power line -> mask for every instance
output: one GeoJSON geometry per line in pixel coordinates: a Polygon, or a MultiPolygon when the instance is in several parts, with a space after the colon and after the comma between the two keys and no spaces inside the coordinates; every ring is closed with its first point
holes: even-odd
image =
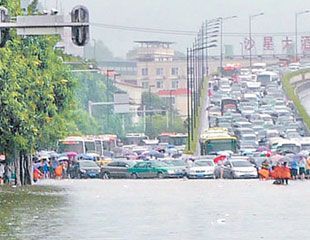
{"type": "Polygon", "coordinates": [[[133,27],[129,26],[112,25],[108,24],[98,23],[91,23],[92,26],[106,28],[121,30],[131,31],[140,32],[157,33],[164,34],[183,35],[191,36],[195,36],[198,32],[193,31],[175,30],[162,29],[150,28],[133,27]]]}
{"type": "MultiPolygon", "coordinates": [[[[129,26],[115,25],[100,23],[91,23],[89,24],[95,27],[106,28],[126,31],[141,32],[150,33],[167,34],[174,35],[191,36],[195,36],[199,33],[195,31],[181,30],[161,29],[153,28],[135,27],[129,26]]],[[[295,32],[262,32],[260,33],[253,33],[252,35],[257,37],[262,36],[294,36],[295,32]]],[[[224,32],[223,34],[224,36],[233,37],[243,37],[248,35],[248,33],[246,32],[224,32]]],[[[306,31],[308,32],[299,32],[299,35],[310,35],[310,32],[306,31]]]]}

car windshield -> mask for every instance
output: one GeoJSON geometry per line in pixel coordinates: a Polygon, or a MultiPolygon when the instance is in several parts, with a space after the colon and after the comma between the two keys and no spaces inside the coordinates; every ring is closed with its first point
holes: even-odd
{"type": "Polygon", "coordinates": [[[163,162],[170,165],[177,166],[185,166],[185,161],[183,160],[164,160],[163,162]]]}
{"type": "Polygon", "coordinates": [[[171,166],[171,165],[164,162],[156,161],[152,162],[152,164],[156,167],[167,167],[171,166]]]}
{"type": "Polygon", "coordinates": [[[84,168],[93,167],[98,167],[98,166],[95,162],[91,161],[82,161],[84,162],[80,162],[80,166],[84,168]]]}
{"type": "Polygon", "coordinates": [[[194,166],[214,166],[214,164],[212,160],[198,160],[200,161],[195,161],[194,164],[194,166]]]}
{"type": "Polygon", "coordinates": [[[239,160],[241,161],[235,160],[237,161],[232,161],[233,168],[234,167],[251,167],[252,165],[247,161],[243,161],[239,160]]]}

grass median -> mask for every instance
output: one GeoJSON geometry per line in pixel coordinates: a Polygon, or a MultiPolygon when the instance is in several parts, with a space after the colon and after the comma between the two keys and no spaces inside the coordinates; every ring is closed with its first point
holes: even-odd
{"type": "Polygon", "coordinates": [[[193,130],[194,133],[193,140],[191,140],[190,145],[190,151],[188,145],[186,151],[183,153],[188,154],[194,154],[196,150],[199,137],[199,131],[201,118],[202,114],[204,103],[206,97],[208,84],[209,79],[209,75],[205,80],[202,87],[201,94],[199,101],[200,101],[200,105],[198,108],[198,115],[196,119],[196,126],[193,130]]]}
{"type": "Polygon", "coordinates": [[[306,69],[308,70],[302,70],[286,74],[282,79],[282,83],[285,90],[289,99],[293,101],[296,107],[306,126],[308,131],[310,130],[310,117],[304,107],[301,103],[299,97],[295,94],[295,90],[290,81],[293,77],[307,73],[309,73],[310,71],[310,70],[306,69]]]}

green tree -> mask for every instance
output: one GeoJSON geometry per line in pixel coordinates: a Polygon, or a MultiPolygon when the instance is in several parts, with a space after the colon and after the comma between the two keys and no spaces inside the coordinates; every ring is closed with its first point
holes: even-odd
{"type": "MultiPolygon", "coordinates": [[[[35,149],[48,145],[64,135],[66,131],[66,127],[72,126],[72,123],[63,117],[68,110],[73,107],[72,102],[73,91],[72,90],[75,84],[67,67],[63,65],[58,53],[53,50],[58,38],[53,36],[45,37],[31,37],[23,38],[19,37],[13,32],[5,48],[0,49],[0,104],[1,108],[0,123],[0,151],[6,155],[8,159],[14,161],[17,184],[31,184],[31,154],[33,154],[35,149]]],[[[20,14],[19,1],[15,0],[1,2],[10,10],[12,17],[16,14],[20,14]]]]}

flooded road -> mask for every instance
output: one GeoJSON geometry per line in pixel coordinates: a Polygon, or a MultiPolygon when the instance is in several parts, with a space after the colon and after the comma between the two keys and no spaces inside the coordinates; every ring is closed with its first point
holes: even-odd
{"type": "Polygon", "coordinates": [[[290,186],[275,186],[270,182],[261,182],[257,180],[140,180],[65,180],[61,181],[47,180],[40,183],[36,190],[41,189],[39,194],[28,193],[36,200],[29,200],[17,209],[5,213],[14,215],[13,219],[19,217],[18,221],[7,220],[11,225],[1,224],[0,239],[54,239],[151,239],[305,239],[309,232],[310,212],[309,202],[310,196],[310,181],[304,181],[290,182],[290,186]],[[55,191],[54,187],[61,190],[55,191]]]}

